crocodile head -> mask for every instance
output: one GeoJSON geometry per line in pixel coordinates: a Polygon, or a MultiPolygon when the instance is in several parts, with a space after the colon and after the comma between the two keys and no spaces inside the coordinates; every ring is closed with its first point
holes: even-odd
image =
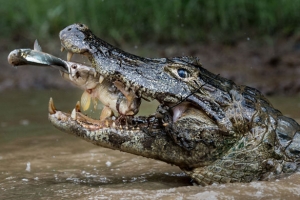
{"type": "Polygon", "coordinates": [[[282,114],[272,107],[266,99],[257,90],[244,86],[237,86],[231,81],[209,72],[202,67],[197,58],[185,57],[152,59],[139,57],[123,51],[109,44],[95,36],[88,27],[82,24],[73,24],[62,30],[59,35],[63,49],[68,51],[68,62],[74,54],[81,54],[87,56],[97,74],[111,85],[115,85],[127,99],[128,105],[133,101],[129,99],[153,99],[157,100],[160,104],[155,114],[148,116],[122,115],[118,118],[108,117],[101,121],[87,117],[79,117],[79,109],[74,109],[72,114],[65,113],[56,109],[51,100],[49,104],[49,119],[57,128],[80,137],[97,145],[160,160],[179,166],[199,184],[203,184],[258,180],[268,171],[266,167],[262,167],[265,162],[274,155],[276,120],[282,114]],[[135,94],[129,97],[125,93],[135,94]],[[236,170],[239,174],[234,174],[236,170]]]}
{"type": "MultiPolygon", "coordinates": [[[[234,87],[234,83],[209,72],[203,68],[197,58],[188,57],[166,58],[154,59],[144,58],[127,53],[111,45],[100,39],[92,33],[88,27],[82,24],[74,24],[61,31],[59,35],[61,40],[62,48],[68,50],[68,59],[73,53],[86,55],[89,59],[92,65],[102,76],[111,81],[117,80],[123,83],[126,87],[134,91],[138,96],[156,99],[162,104],[167,105],[176,109],[176,105],[181,104],[185,102],[201,109],[207,115],[215,121],[225,131],[232,129],[232,125],[225,117],[222,107],[230,104],[232,100],[228,92],[234,87]]],[[[180,114],[176,113],[174,114],[180,116],[180,114]]]]}

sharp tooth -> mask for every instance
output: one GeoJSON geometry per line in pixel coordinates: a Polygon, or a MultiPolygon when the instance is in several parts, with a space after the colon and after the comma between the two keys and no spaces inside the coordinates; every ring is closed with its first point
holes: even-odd
{"type": "Polygon", "coordinates": [[[86,90],[85,90],[81,97],[81,108],[84,110],[82,111],[86,111],[90,106],[91,102],[91,97],[90,93],[86,90]]]}
{"type": "Polygon", "coordinates": [[[54,105],[54,103],[52,97],[51,97],[49,101],[48,108],[48,110],[50,114],[55,114],[56,113],[56,109],[54,105]]]}
{"type": "Polygon", "coordinates": [[[128,91],[131,87],[130,83],[126,83],[125,90],[128,91]]]}
{"type": "Polygon", "coordinates": [[[104,78],[101,74],[99,78],[99,83],[101,84],[103,82],[104,78]]]}
{"type": "Polygon", "coordinates": [[[113,128],[117,127],[116,126],[115,122],[113,122],[112,125],[113,128]]]}
{"type": "Polygon", "coordinates": [[[163,126],[168,126],[170,124],[168,123],[164,123],[163,126]]]}
{"type": "Polygon", "coordinates": [[[71,117],[73,120],[76,120],[76,112],[75,108],[72,110],[71,117]]]}
{"type": "Polygon", "coordinates": [[[109,123],[106,119],[105,122],[106,127],[109,127],[109,123]]]}
{"type": "Polygon", "coordinates": [[[80,112],[80,102],[78,100],[75,107],[76,112],[80,112]]]}
{"type": "Polygon", "coordinates": [[[70,61],[73,55],[73,53],[72,52],[68,52],[67,55],[67,61],[70,61]]]}
{"type": "Polygon", "coordinates": [[[62,53],[65,49],[62,45],[61,47],[61,51],[62,53]]]}

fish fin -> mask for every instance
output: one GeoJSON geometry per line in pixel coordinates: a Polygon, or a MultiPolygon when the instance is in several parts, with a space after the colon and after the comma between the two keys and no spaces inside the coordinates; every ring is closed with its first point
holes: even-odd
{"type": "Polygon", "coordinates": [[[37,51],[43,52],[42,51],[42,49],[38,42],[37,38],[34,43],[34,50],[37,51]]]}
{"type": "Polygon", "coordinates": [[[100,117],[100,121],[103,121],[108,117],[114,116],[114,113],[113,112],[109,107],[105,106],[104,107],[102,110],[100,117]]]}

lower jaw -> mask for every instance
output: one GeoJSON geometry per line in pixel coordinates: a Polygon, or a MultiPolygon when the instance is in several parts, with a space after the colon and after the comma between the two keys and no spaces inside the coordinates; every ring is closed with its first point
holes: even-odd
{"type": "Polygon", "coordinates": [[[122,130],[133,131],[138,131],[142,129],[149,128],[150,126],[154,129],[163,128],[162,121],[154,116],[128,116],[120,115],[117,117],[114,116],[105,118],[104,120],[99,120],[93,119],[80,112],[80,107],[78,103],[71,113],[67,113],[60,111],[55,108],[54,103],[52,98],[50,98],[48,109],[49,111],[49,117],[50,121],[59,126],[68,126],[65,124],[69,123],[77,126],[87,130],[93,131],[107,128],[108,129],[122,130]]]}

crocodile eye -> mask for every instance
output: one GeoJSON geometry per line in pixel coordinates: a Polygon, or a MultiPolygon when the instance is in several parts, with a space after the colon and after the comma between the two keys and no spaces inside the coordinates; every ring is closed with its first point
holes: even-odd
{"type": "Polygon", "coordinates": [[[187,70],[180,68],[182,69],[178,69],[177,71],[178,75],[182,78],[186,78],[189,77],[189,74],[187,70]]]}

